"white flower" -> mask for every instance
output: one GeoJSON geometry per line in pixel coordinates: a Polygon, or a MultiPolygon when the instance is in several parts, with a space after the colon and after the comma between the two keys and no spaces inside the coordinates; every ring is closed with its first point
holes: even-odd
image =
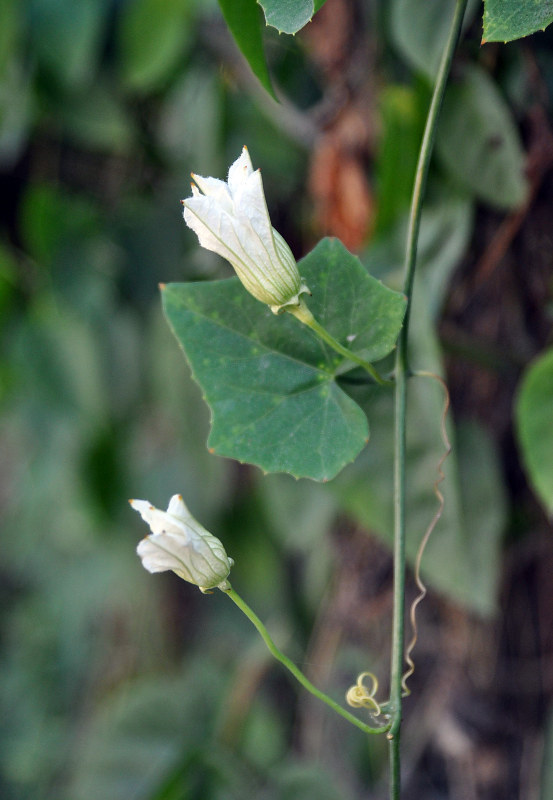
{"type": "Polygon", "coordinates": [[[300,295],[309,291],[302,281],[294,258],[286,242],[272,227],[265,199],[260,170],[253,170],[248,150],[244,147],[240,156],[230,167],[227,182],[210,177],[206,178],[193,174],[192,197],[183,200],[184,209],[183,216],[188,226],[197,234],[200,245],[219,254],[230,262],[244,286],[255,298],[269,305],[274,313],[279,313],[287,307],[298,305],[300,295]]]}
{"type": "Polygon", "coordinates": [[[224,591],[229,589],[230,585],[226,579],[234,562],[227,555],[221,542],[198,523],[191,515],[184,503],[181,495],[173,495],[166,512],[153,507],[147,500],[129,500],[131,505],[150,526],[152,533],[144,538],[138,545],[137,551],[145,568],[152,573],[172,570],[180,577],[200,587],[202,591],[217,587],[224,591]]]}

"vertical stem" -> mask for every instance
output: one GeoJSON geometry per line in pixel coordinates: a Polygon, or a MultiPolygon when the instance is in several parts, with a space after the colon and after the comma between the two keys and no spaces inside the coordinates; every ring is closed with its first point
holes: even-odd
{"type": "Polygon", "coordinates": [[[406,458],[406,386],[409,369],[408,360],[408,338],[411,304],[423,197],[436,131],[439,114],[455,48],[459,37],[467,0],[456,0],[449,36],[445,46],[435,84],[420,150],[412,195],[404,267],[404,292],[407,297],[407,310],[396,353],[395,370],[395,409],[394,458],[394,612],[393,617],[390,701],[394,721],[388,736],[390,744],[390,800],[400,800],[400,741],[403,661],[405,574],[406,492],[405,462],[406,458]]]}

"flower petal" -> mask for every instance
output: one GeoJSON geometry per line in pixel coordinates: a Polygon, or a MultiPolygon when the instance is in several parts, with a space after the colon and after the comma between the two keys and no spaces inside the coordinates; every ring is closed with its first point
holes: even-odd
{"type": "Polygon", "coordinates": [[[218,254],[232,263],[239,257],[228,244],[224,234],[223,228],[229,227],[227,222],[225,226],[222,219],[226,213],[225,209],[214,198],[198,194],[190,198],[183,200],[183,214],[186,224],[196,233],[201,246],[218,254]]]}
{"type": "Polygon", "coordinates": [[[232,212],[233,206],[232,198],[227,185],[224,181],[210,177],[206,178],[196,174],[192,173],[192,177],[199,188],[203,193],[206,196],[215,198],[227,211],[232,212]]]}
{"type": "Polygon", "coordinates": [[[143,565],[149,572],[153,573],[172,570],[182,570],[185,565],[184,559],[179,555],[179,551],[186,551],[186,547],[178,536],[168,533],[161,534],[153,534],[146,537],[140,541],[136,549],[142,561],[143,565]]]}
{"type": "Polygon", "coordinates": [[[266,203],[260,170],[255,170],[233,196],[236,216],[243,222],[247,222],[255,236],[259,238],[270,255],[274,256],[274,246],[272,232],[272,227],[266,203]]]}
{"type": "Polygon", "coordinates": [[[192,519],[192,516],[189,511],[183,500],[182,495],[178,494],[174,494],[170,499],[167,510],[167,514],[173,515],[177,517],[188,518],[192,519]]]}
{"type": "Polygon", "coordinates": [[[260,237],[253,233],[248,219],[241,220],[226,213],[211,197],[195,196],[184,201],[184,218],[189,227],[196,233],[201,246],[218,254],[230,262],[238,276],[250,293],[262,302],[269,304],[279,303],[281,299],[281,291],[275,277],[270,254],[260,237]]]}
{"type": "Polygon", "coordinates": [[[249,153],[246,147],[244,146],[241,154],[237,160],[233,163],[229,169],[228,178],[228,187],[231,195],[234,197],[235,193],[239,191],[242,185],[246,182],[248,178],[253,172],[253,167],[249,153]]]}
{"type": "Polygon", "coordinates": [[[131,500],[130,503],[133,508],[139,512],[143,520],[147,523],[154,534],[169,533],[174,533],[182,537],[186,542],[188,539],[188,532],[182,521],[174,516],[155,508],[148,501],[142,500],[131,500]]]}

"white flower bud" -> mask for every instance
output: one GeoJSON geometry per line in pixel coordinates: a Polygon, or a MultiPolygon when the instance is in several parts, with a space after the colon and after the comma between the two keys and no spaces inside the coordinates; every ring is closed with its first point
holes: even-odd
{"type": "Polygon", "coordinates": [[[173,495],[165,512],[154,507],[146,500],[129,500],[130,504],[150,527],[152,532],[138,544],[137,551],[145,568],[152,573],[172,570],[181,578],[198,586],[204,592],[212,588],[218,587],[224,591],[229,589],[230,585],[226,579],[234,562],[228,557],[220,540],[207,531],[191,515],[184,503],[181,495],[173,495]]]}
{"type": "Polygon", "coordinates": [[[245,146],[240,156],[230,167],[227,182],[210,177],[206,178],[193,174],[192,197],[183,200],[184,210],[183,215],[187,224],[197,235],[201,246],[219,254],[230,262],[244,286],[255,298],[269,305],[274,313],[279,313],[289,306],[297,306],[301,294],[309,291],[302,281],[295,260],[287,243],[272,227],[265,199],[260,170],[254,171],[248,151],[245,146]]]}

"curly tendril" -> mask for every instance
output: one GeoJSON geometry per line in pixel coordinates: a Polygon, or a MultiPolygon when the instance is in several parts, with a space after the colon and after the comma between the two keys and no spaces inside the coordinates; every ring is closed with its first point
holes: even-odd
{"type": "Polygon", "coordinates": [[[450,397],[448,389],[443,379],[439,376],[433,373],[421,371],[417,371],[412,373],[416,377],[428,377],[437,381],[441,386],[444,392],[444,402],[440,425],[441,435],[445,450],[437,464],[437,477],[433,485],[433,490],[438,502],[438,507],[423,536],[417,552],[414,568],[414,576],[419,592],[411,604],[409,615],[412,631],[412,637],[406,649],[405,660],[408,666],[402,677],[402,697],[410,695],[410,690],[407,685],[407,681],[415,671],[415,665],[411,655],[417,641],[418,635],[416,612],[418,606],[426,596],[427,589],[421,578],[420,571],[423,554],[432,533],[442,515],[445,504],[445,499],[439,487],[445,477],[443,469],[444,463],[451,451],[451,444],[447,433],[446,420],[450,405],[450,397]]]}
{"type": "Polygon", "coordinates": [[[355,708],[367,708],[373,716],[378,716],[381,712],[381,707],[375,698],[376,693],[378,689],[378,680],[374,674],[370,672],[362,672],[358,677],[355,685],[349,688],[346,694],[346,700],[349,705],[355,708]],[[372,680],[372,686],[370,690],[364,685],[364,679],[367,677],[372,680]]]}

